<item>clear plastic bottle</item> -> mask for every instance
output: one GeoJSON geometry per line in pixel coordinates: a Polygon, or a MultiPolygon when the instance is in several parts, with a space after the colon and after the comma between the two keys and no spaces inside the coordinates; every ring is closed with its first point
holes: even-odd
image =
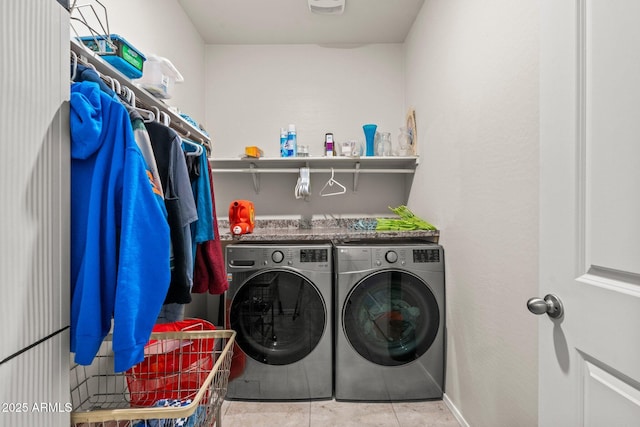
{"type": "Polygon", "coordinates": [[[281,128],[280,135],[280,153],[281,157],[288,157],[287,152],[287,142],[288,136],[287,132],[285,128],[281,128]]]}
{"type": "Polygon", "coordinates": [[[296,129],[294,124],[289,124],[287,138],[287,147],[288,157],[292,157],[290,156],[297,157],[297,136],[296,129]]]}

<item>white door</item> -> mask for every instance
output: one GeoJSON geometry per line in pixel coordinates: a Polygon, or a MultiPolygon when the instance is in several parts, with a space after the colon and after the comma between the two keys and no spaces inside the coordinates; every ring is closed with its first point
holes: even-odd
{"type": "Polygon", "coordinates": [[[543,0],[541,4],[541,91],[540,126],[541,154],[540,297],[554,293],[564,304],[564,315],[557,320],[542,314],[539,325],[540,349],[539,418],[541,426],[640,426],[640,0],[543,0]]]}

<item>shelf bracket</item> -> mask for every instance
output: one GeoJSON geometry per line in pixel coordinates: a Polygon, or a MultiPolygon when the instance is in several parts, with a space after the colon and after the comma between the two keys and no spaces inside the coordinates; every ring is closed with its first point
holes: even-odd
{"type": "Polygon", "coordinates": [[[355,164],[355,168],[353,180],[353,191],[356,192],[357,190],[358,181],[360,170],[360,162],[356,162],[355,164]]]}
{"type": "Polygon", "coordinates": [[[250,167],[254,186],[254,189],[257,195],[259,192],[259,175],[257,171],[257,167],[256,167],[255,163],[250,163],[250,167]]]}

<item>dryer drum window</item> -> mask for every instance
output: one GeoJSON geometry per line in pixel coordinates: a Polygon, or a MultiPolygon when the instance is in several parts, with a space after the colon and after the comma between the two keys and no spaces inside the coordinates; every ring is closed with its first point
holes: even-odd
{"type": "Polygon", "coordinates": [[[297,362],[311,353],[318,344],[324,332],[327,318],[326,306],[316,286],[302,275],[286,270],[264,270],[250,278],[242,284],[233,299],[230,310],[230,325],[237,333],[236,341],[240,347],[248,356],[261,363],[272,365],[285,365],[297,362]]]}
{"type": "Polygon", "coordinates": [[[347,339],[356,351],[364,358],[379,365],[390,366],[403,365],[417,359],[425,354],[437,336],[440,320],[440,314],[435,297],[425,282],[412,274],[403,271],[386,270],[377,272],[361,280],[353,289],[346,300],[343,310],[343,326],[347,339]]]}

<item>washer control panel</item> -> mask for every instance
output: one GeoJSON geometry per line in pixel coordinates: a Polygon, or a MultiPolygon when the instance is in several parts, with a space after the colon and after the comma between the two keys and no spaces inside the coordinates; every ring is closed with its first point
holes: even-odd
{"type": "Polygon", "coordinates": [[[286,266],[294,268],[303,268],[307,270],[318,271],[330,271],[332,267],[331,249],[331,245],[327,244],[309,245],[290,245],[284,244],[280,245],[268,244],[237,244],[227,246],[226,251],[227,265],[229,269],[247,270],[248,269],[286,266]]]}
{"type": "Polygon", "coordinates": [[[423,263],[440,262],[440,253],[439,249],[413,249],[413,263],[423,263]]]}
{"type": "Polygon", "coordinates": [[[408,260],[410,260],[410,250],[402,247],[393,247],[393,248],[381,246],[381,247],[372,248],[373,264],[378,267],[385,265],[388,266],[396,266],[401,267],[406,265],[408,260]]]}

